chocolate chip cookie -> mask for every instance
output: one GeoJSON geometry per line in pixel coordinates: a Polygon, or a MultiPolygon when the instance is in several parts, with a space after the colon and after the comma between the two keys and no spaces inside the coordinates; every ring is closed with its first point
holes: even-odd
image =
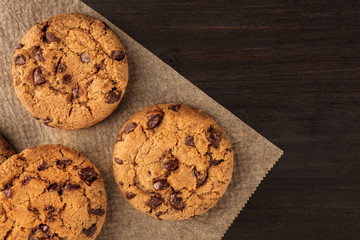
{"type": "Polygon", "coordinates": [[[6,160],[11,156],[15,154],[17,154],[16,153],[13,147],[3,138],[1,134],[0,135],[0,164],[4,162],[6,160]]]}
{"type": "Polygon", "coordinates": [[[102,21],[80,14],[75,13],[55,16],[33,26],[24,36],[16,48],[13,58],[13,66],[12,71],[15,89],[18,97],[27,110],[37,119],[47,125],[61,129],[70,130],[89,127],[105,119],[116,109],[125,92],[128,80],[128,64],[124,48],[115,34],[102,21]]]}
{"type": "Polygon", "coordinates": [[[140,211],[159,219],[176,220],[188,219],[201,214],[213,207],[225,192],[232,176],[233,164],[233,151],[230,143],[225,133],[215,121],[200,110],[181,104],[163,104],[150,106],[138,112],[126,122],[120,131],[115,145],[113,163],[114,176],[120,192],[130,204],[140,211]]]}
{"type": "Polygon", "coordinates": [[[77,239],[95,239],[99,233],[105,220],[106,206],[106,194],[103,182],[98,171],[93,163],[80,153],[70,148],[59,145],[43,145],[25,150],[19,154],[12,156],[0,166],[0,239],[27,239],[31,240],[42,239],[77,239]]]}

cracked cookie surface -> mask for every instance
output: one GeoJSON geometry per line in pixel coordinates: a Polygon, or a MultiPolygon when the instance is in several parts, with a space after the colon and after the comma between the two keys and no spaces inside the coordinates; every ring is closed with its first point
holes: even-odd
{"type": "Polygon", "coordinates": [[[181,104],[161,104],[150,106],[138,112],[126,122],[120,131],[114,149],[113,164],[114,176],[119,189],[126,200],[138,210],[159,219],[174,220],[179,220],[191,218],[201,214],[213,207],[225,192],[232,176],[233,164],[233,151],[230,143],[225,133],[215,121],[200,110],[181,104]]]}
{"type": "Polygon", "coordinates": [[[1,134],[0,135],[0,164],[7,160],[10,157],[16,153],[13,147],[5,140],[1,134]]]}
{"type": "Polygon", "coordinates": [[[19,99],[28,111],[37,119],[50,126],[67,130],[77,129],[89,127],[103,120],[115,110],[124,95],[128,80],[128,64],[124,48],[115,34],[101,21],[81,14],[73,13],[50,17],[44,21],[33,26],[24,36],[16,48],[13,58],[13,64],[12,71],[15,90],[19,99]]]}
{"type": "Polygon", "coordinates": [[[105,220],[106,206],[106,194],[103,182],[98,171],[93,163],[80,153],[70,148],[60,145],[43,145],[27,149],[20,153],[11,157],[0,166],[0,239],[27,239],[31,240],[40,239],[95,239],[99,233],[105,220]]]}

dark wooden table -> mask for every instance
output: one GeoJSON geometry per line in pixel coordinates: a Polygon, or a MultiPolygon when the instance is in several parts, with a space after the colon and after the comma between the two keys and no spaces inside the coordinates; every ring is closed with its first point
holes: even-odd
{"type": "Polygon", "coordinates": [[[265,179],[226,234],[224,239],[360,239],[360,38],[360,1],[345,1],[307,0],[303,1],[279,0],[213,0],[209,1],[189,0],[147,0],[117,1],[83,0],[115,24],[256,130],[285,151],[285,155],[265,179]]]}

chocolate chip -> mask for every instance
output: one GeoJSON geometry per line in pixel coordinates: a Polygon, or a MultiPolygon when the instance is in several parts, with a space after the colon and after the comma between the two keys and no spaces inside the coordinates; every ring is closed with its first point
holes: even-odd
{"type": "Polygon", "coordinates": [[[94,63],[94,67],[96,70],[97,73],[101,68],[101,66],[100,65],[96,63],[95,65],[94,63]]]}
{"type": "Polygon", "coordinates": [[[20,54],[19,54],[14,57],[14,61],[16,65],[24,65],[26,63],[26,59],[24,55],[20,54]]]}
{"type": "Polygon", "coordinates": [[[173,208],[177,210],[181,210],[184,206],[184,203],[182,198],[177,196],[179,194],[177,193],[172,193],[170,196],[170,201],[169,199],[170,204],[173,208]]]}
{"type": "Polygon", "coordinates": [[[34,84],[37,85],[41,85],[45,83],[46,81],[42,73],[43,73],[44,68],[40,67],[36,67],[38,68],[35,68],[33,74],[34,84]]]}
{"type": "Polygon", "coordinates": [[[158,217],[162,215],[163,213],[164,212],[160,211],[156,213],[155,216],[158,217]]]}
{"type": "Polygon", "coordinates": [[[67,183],[62,189],[65,190],[73,190],[81,188],[80,187],[80,185],[67,183]]]}
{"type": "Polygon", "coordinates": [[[43,49],[39,47],[38,46],[37,50],[34,55],[34,59],[37,61],[39,61],[44,62],[45,60],[43,56],[43,49]]]}
{"type": "Polygon", "coordinates": [[[162,121],[163,117],[163,115],[161,114],[154,114],[156,115],[151,115],[147,117],[147,126],[149,129],[153,129],[160,125],[162,121]]]}
{"type": "Polygon", "coordinates": [[[41,30],[41,32],[46,32],[49,26],[49,23],[51,23],[51,21],[47,21],[41,30]]]}
{"type": "Polygon", "coordinates": [[[85,235],[89,237],[92,237],[95,233],[97,229],[96,224],[93,224],[90,228],[86,229],[84,229],[82,230],[85,235]]]}
{"type": "Polygon", "coordinates": [[[86,167],[78,171],[78,173],[81,179],[86,182],[89,186],[96,180],[98,175],[94,168],[90,167],[86,167]]]}
{"type": "Polygon", "coordinates": [[[31,240],[37,240],[48,239],[50,236],[50,229],[48,225],[44,224],[40,224],[39,226],[33,229],[32,228],[32,233],[30,234],[28,239],[31,240]]]}
{"type": "Polygon", "coordinates": [[[128,134],[129,133],[134,131],[138,124],[136,123],[129,123],[129,125],[128,123],[124,129],[124,133],[128,134]]]}
{"type": "Polygon", "coordinates": [[[56,37],[53,33],[49,32],[46,32],[46,37],[45,35],[46,41],[47,43],[56,42],[58,42],[59,44],[60,40],[60,39],[56,37]]]}
{"type": "Polygon", "coordinates": [[[28,176],[21,181],[22,183],[22,185],[27,185],[32,178],[31,176],[28,176]]]}
{"type": "Polygon", "coordinates": [[[16,48],[16,49],[20,49],[24,47],[25,46],[21,43],[19,43],[16,48]]]}
{"type": "Polygon", "coordinates": [[[134,193],[130,192],[126,192],[126,194],[125,194],[127,199],[129,199],[129,200],[135,197],[137,195],[134,193]]]}
{"type": "Polygon", "coordinates": [[[73,162],[71,159],[60,159],[59,161],[59,158],[56,162],[57,168],[61,170],[65,169],[65,168],[73,162]]]}
{"type": "Polygon", "coordinates": [[[116,158],[114,159],[116,163],[120,165],[123,164],[123,160],[119,159],[120,158],[116,158]]]}
{"type": "Polygon", "coordinates": [[[147,205],[152,208],[154,208],[158,206],[162,203],[162,200],[160,198],[152,196],[150,200],[146,202],[146,206],[147,205]]]}
{"type": "Polygon", "coordinates": [[[211,157],[213,156],[210,156],[210,160],[209,161],[210,165],[217,165],[224,161],[223,159],[217,160],[213,158],[211,157]]]}
{"type": "Polygon", "coordinates": [[[185,144],[191,146],[195,146],[194,142],[194,138],[191,136],[187,136],[185,139],[185,144]]]}
{"type": "Polygon", "coordinates": [[[98,209],[89,209],[89,214],[91,214],[99,216],[103,216],[105,214],[105,210],[104,210],[100,208],[98,209]]]}
{"type": "Polygon", "coordinates": [[[52,215],[56,210],[53,206],[49,205],[48,205],[44,207],[44,211],[47,211],[48,215],[52,215]]]}
{"type": "Polygon", "coordinates": [[[12,193],[12,189],[11,191],[12,184],[6,184],[4,188],[4,196],[8,198],[12,198],[13,194],[12,193]]]}
{"type": "Polygon", "coordinates": [[[119,184],[122,186],[125,184],[121,181],[119,181],[119,184]]]}
{"type": "Polygon", "coordinates": [[[171,105],[167,108],[171,110],[172,110],[176,112],[178,112],[181,106],[180,104],[175,104],[177,105],[171,105]]]}
{"type": "Polygon", "coordinates": [[[43,171],[47,169],[48,167],[47,163],[45,162],[44,162],[38,166],[37,170],[39,171],[43,171]]]}
{"type": "Polygon", "coordinates": [[[153,182],[154,189],[157,191],[162,190],[168,189],[170,185],[169,184],[167,181],[168,180],[163,179],[161,180],[157,180],[153,182]]]}
{"type": "Polygon", "coordinates": [[[40,223],[39,228],[43,233],[49,234],[50,230],[49,226],[48,226],[45,224],[41,224],[40,223]]]}
{"type": "Polygon", "coordinates": [[[81,61],[85,63],[89,63],[91,59],[90,58],[87,54],[88,53],[83,52],[85,53],[83,53],[80,55],[81,61]]]}
{"type": "Polygon", "coordinates": [[[194,167],[193,172],[193,174],[196,179],[196,187],[199,187],[204,184],[207,178],[207,173],[206,175],[202,175],[201,173],[196,170],[196,167],[194,167]]]}
{"type": "Polygon", "coordinates": [[[173,171],[177,169],[178,169],[179,163],[179,161],[172,155],[170,155],[166,157],[165,158],[162,163],[163,167],[169,171],[173,171]]]}
{"type": "Polygon", "coordinates": [[[116,90],[112,89],[114,90],[110,90],[107,95],[106,99],[106,103],[108,104],[112,104],[119,101],[121,96],[121,91],[116,90]]]}
{"type": "Polygon", "coordinates": [[[58,184],[57,183],[53,183],[51,184],[47,187],[48,192],[49,191],[50,192],[57,191],[58,189],[58,184]]]}
{"type": "Polygon", "coordinates": [[[79,89],[80,88],[76,87],[72,89],[72,98],[74,99],[79,97],[79,89]]]}
{"type": "Polygon", "coordinates": [[[207,138],[211,145],[215,148],[219,148],[219,143],[221,140],[220,136],[215,132],[215,128],[214,130],[211,126],[208,130],[208,134],[207,138]]]}
{"type": "Polygon", "coordinates": [[[62,83],[66,85],[70,83],[71,83],[72,78],[71,75],[67,74],[65,75],[64,75],[62,79],[62,83]]]}
{"type": "Polygon", "coordinates": [[[112,51],[111,53],[111,57],[117,61],[120,61],[124,59],[125,57],[125,53],[122,51],[112,51]]]}
{"type": "Polygon", "coordinates": [[[44,118],[43,123],[47,125],[52,122],[53,122],[53,119],[49,118],[46,119],[45,120],[44,118]]]}
{"type": "Polygon", "coordinates": [[[30,204],[27,209],[32,212],[36,214],[37,216],[39,214],[39,210],[35,207],[32,207],[30,204]]]}
{"type": "Polygon", "coordinates": [[[62,73],[66,71],[67,67],[64,63],[59,63],[57,67],[57,71],[58,73],[62,73]]]}

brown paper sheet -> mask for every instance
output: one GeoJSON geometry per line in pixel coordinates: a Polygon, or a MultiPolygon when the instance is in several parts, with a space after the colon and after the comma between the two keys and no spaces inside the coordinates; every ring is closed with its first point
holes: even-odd
{"type": "Polygon", "coordinates": [[[108,198],[107,218],[101,233],[97,239],[207,239],[221,239],[228,228],[249,199],[267,173],[281,156],[283,152],[252,129],[235,116],[204,93],[142,46],[85,4],[77,0],[70,1],[62,0],[53,1],[39,0],[34,1],[12,0],[0,1],[0,40],[1,44],[0,53],[0,130],[14,146],[19,151],[32,146],[48,143],[57,143],[69,146],[80,151],[91,159],[99,169],[105,182],[108,198]],[[235,154],[233,178],[226,193],[216,206],[207,213],[192,220],[178,221],[159,221],[137,211],[124,200],[117,189],[113,179],[112,164],[112,156],[114,143],[118,132],[124,122],[136,112],[148,105],[168,102],[178,102],[188,104],[202,109],[219,122],[231,139],[235,154]],[[117,33],[125,47],[129,58],[130,72],[129,85],[125,96],[117,110],[106,120],[88,129],[73,131],[64,131],[48,127],[37,121],[28,114],[17,98],[12,85],[11,64],[13,50],[21,38],[33,24],[52,15],[62,14],[66,12],[81,12],[103,20],[117,33]]]}

